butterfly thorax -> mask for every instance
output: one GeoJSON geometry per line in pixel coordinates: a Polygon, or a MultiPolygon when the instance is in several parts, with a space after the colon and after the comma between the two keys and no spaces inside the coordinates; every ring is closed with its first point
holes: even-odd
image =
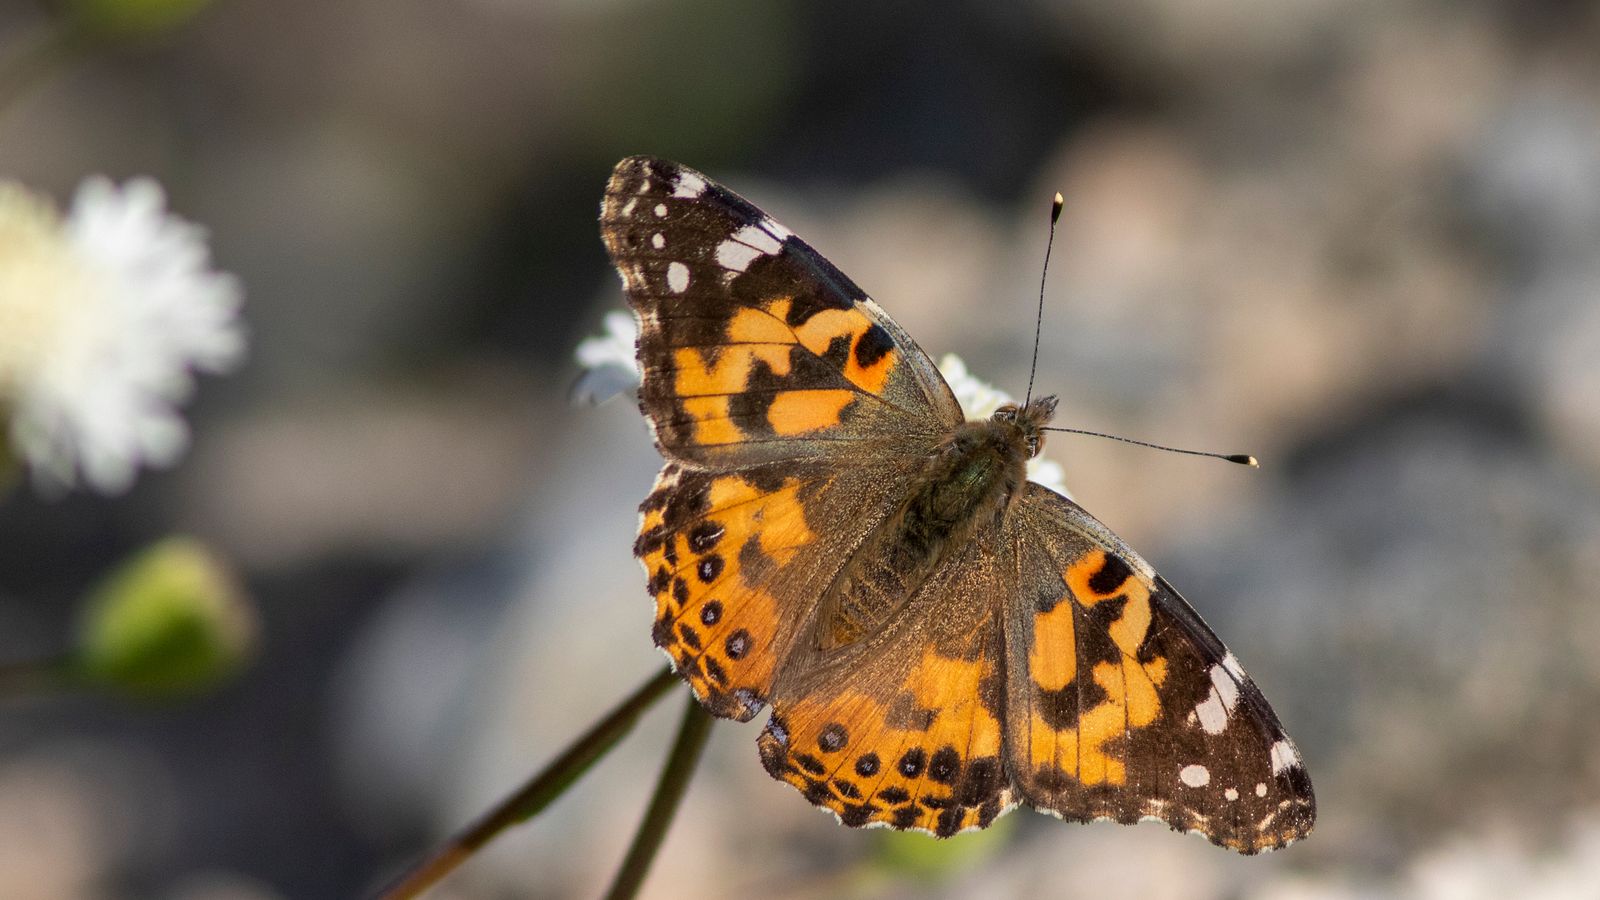
{"type": "Polygon", "coordinates": [[[1026,462],[1042,448],[1042,426],[1051,419],[1056,403],[1055,397],[1046,397],[1022,407],[1012,403],[1002,407],[989,419],[961,423],[936,445],[912,480],[910,491],[896,510],[872,531],[836,579],[824,599],[819,620],[818,646],[825,651],[851,644],[876,631],[952,554],[967,546],[977,530],[986,523],[997,523],[1018,497],[1026,480],[1026,462]]]}

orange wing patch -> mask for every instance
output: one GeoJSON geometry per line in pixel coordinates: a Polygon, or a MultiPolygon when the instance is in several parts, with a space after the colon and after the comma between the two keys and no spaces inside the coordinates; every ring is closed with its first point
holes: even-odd
{"type": "Polygon", "coordinates": [[[672,389],[680,410],[674,425],[692,426],[692,441],[702,445],[732,444],[769,435],[789,437],[809,434],[842,425],[846,409],[863,393],[876,396],[883,391],[897,355],[890,335],[857,308],[821,310],[791,327],[792,298],[779,297],[754,308],[740,308],[731,315],[718,343],[675,347],[671,353],[672,389]],[[827,382],[812,371],[802,378],[796,371],[795,352],[799,350],[837,367],[834,385],[842,375],[845,386],[834,388],[816,387],[827,382]]]}
{"type": "Polygon", "coordinates": [[[846,390],[798,390],[776,394],[767,413],[767,419],[775,433],[782,436],[798,435],[831,427],[841,423],[843,409],[855,399],[853,392],[846,390]]]}
{"type": "Polygon", "coordinates": [[[997,650],[986,640],[987,651],[970,660],[942,656],[930,647],[891,692],[872,689],[879,673],[869,670],[852,670],[841,689],[818,692],[778,708],[758,741],[763,762],[769,773],[799,789],[812,803],[835,813],[844,824],[855,827],[878,823],[899,829],[921,829],[942,837],[985,826],[1013,805],[1002,762],[1000,707],[1001,688],[997,668],[997,650]]]}
{"type": "Polygon", "coordinates": [[[895,351],[886,333],[856,307],[848,309],[829,309],[816,313],[795,328],[794,334],[800,343],[817,356],[826,356],[838,340],[847,351],[842,370],[845,377],[859,388],[871,394],[881,393],[894,362],[895,351]]]}
{"type": "Polygon", "coordinates": [[[778,485],[757,484],[736,475],[714,477],[669,466],[662,470],[655,489],[643,505],[640,534],[634,550],[649,575],[648,588],[657,601],[654,642],[669,655],[707,709],[718,715],[745,721],[759,710],[769,692],[776,661],[775,641],[781,619],[778,601],[767,588],[773,573],[817,537],[807,524],[799,496],[801,481],[789,478],[778,485]]]}
{"type": "Polygon", "coordinates": [[[1159,656],[1140,657],[1152,621],[1151,590],[1117,556],[1095,547],[1062,572],[1063,592],[1033,615],[1029,647],[1029,706],[1026,762],[1031,771],[1025,777],[1050,790],[1060,790],[1069,780],[1087,788],[1099,785],[1122,786],[1127,783],[1127,764],[1117,746],[1131,730],[1149,727],[1159,719],[1162,707],[1159,689],[1167,677],[1167,658],[1159,656]]]}

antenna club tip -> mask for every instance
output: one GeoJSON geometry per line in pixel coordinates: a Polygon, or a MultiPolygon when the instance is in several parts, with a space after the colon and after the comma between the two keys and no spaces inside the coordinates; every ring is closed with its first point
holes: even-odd
{"type": "Polygon", "coordinates": [[[1253,468],[1259,468],[1259,461],[1253,455],[1243,454],[1235,454],[1224,457],[1227,461],[1247,466],[1253,468]]]}
{"type": "Polygon", "coordinates": [[[1053,198],[1051,214],[1051,220],[1053,224],[1058,221],[1064,207],[1064,197],[1060,192],[1056,192],[1053,198]]]}

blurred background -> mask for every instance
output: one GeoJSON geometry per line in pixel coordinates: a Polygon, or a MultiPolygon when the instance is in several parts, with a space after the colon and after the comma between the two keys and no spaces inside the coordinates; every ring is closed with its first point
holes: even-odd
{"type": "MultiPolygon", "coordinates": [[[[663,663],[648,638],[652,609],[630,551],[636,512],[659,463],[630,402],[573,407],[574,345],[623,302],[594,221],[610,165],[633,152],[673,157],[728,183],[809,240],[879,300],[930,353],[959,352],[977,375],[1021,393],[1050,193],[1067,196],[1046,308],[1038,382],[1062,396],[1059,423],[1262,458],[1260,472],[1082,438],[1051,439],[1073,493],[1182,589],[1249,668],[1300,745],[1321,801],[1317,831],[1290,850],[1244,859],[1157,826],[1068,826],[1024,809],[952,842],[842,828],[762,771],[753,746],[761,724],[720,724],[644,893],[651,897],[1600,897],[1600,129],[1600,11],[1588,2],[1268,0],[881,4],[712,0],[217,0],[180,27],[79,56],[0,110],[0,173],[64,200],[84,175],[156,176],[179,214],[209,227],[216,264],[243,279],[251,358],[235,376],[205,380],[190,411],[194,447],[173,472],[145,473],[127,496],[42,499],[24,486],[0,502],[0,660],[49,656],[67,640],[82,593],[112,563],[167,532],[196,534],[239,569],[261,623],[255,663],[214,695],[152,704],[87,693],[0,698],[0,896],[257,900],[361,896],[508,792],[663,663]]],[[[438,898],[581,897],[600,893],[639,819],[683,700],[676,691],[574,791],[451,876],[438,898]]],[[[0,61],[55,21],[45,3],[2,0],[0,61]]]]}

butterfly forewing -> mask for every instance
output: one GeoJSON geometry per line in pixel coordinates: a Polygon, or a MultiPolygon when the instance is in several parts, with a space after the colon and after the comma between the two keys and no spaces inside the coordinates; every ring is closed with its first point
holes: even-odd
{"type": "Polygon", "coordinates": [[[959,416],[959,408],[928,358],[867,296],[821,256],[751,204],[692,170],[664,160],[635,156],[616,165],[601,206],[601,232],[641,326],[637,357],[643,376],[639,402],[668,461],[643,506],[635,549],[657,607],[652,637],[711,712],[743,720],[759,711],[800,630],[799,624],[872,525],[888,514],[902,473],[884,461],[914,458],[959,416]]]}
{"type": "Polygon", "coordinates": [[[908,437],[930,439],[960,420],[959,408],[925,354],[853,283],[805,243],[736,194],[675,163],[636,156],[617,164],[602,205],[602,235],[640,321],[641,407],[652,422],[658,444],[666,455],[708,465],[735,467],[782,459],[837,456],[840,443],[875,444],[908,437]]]}

